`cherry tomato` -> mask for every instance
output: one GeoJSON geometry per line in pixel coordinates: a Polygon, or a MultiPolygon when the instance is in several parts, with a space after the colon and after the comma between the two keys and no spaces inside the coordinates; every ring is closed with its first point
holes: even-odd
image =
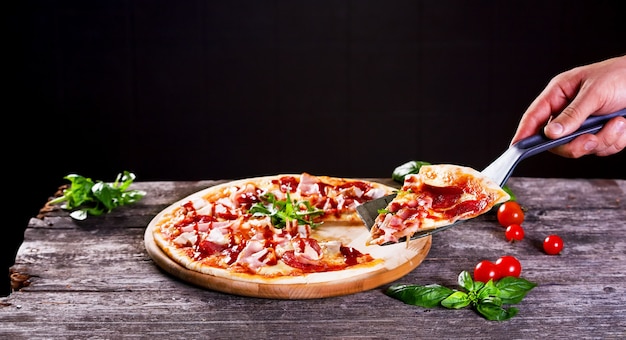
{"type": "Polygon", "coordinates": [[[508,201],[501,204],[498,209],[497,213],[497,217],[498,221],[503,227],[507,227],[513,224],[517,224],[521,225],[524,220],[524,213],[519,204],[515,201],[508,201]]]}
{"type": "Polygon", "coordinates": [[[506,255],[499,258],[495,263],[497,269],[500,277],[505,277],[510,276],[519,277],[521,273],[522,267],[520,262],[513,256],[506,255]]]}
{"type": "Polygon", "coordinates": [[[521,241],[524,237],[524,229],[518,224],[510,224],[506,229],[505,234],[505,238],[510,242],[517,241],[521,241]]]}
{"type": "Polygon", "coordinates": [[[557,235],[553,234],[546,237],[543,242],[543,248],[545,253],[551,255],[555,255],[559,254],[562,250],[564,245],[562,238],[557,235]]]}
{"type": "Polygon", "coordinates": [[[495,263],[487,260],[483,260],[478,263],[475,267],[474,272],[474,280],[486,283],[491,279],[495,281],[500,278],[499,272],[496,267],[495,263]]]}

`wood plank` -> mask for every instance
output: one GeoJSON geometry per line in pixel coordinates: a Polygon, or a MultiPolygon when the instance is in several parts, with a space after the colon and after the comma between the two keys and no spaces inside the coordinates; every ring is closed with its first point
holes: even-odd
{"type": "Polygon", "coordinates": [[[498,225],[493,212],[433,236],[431,250],[420,266],[393,283],[424,284],[437,283],[458,289],[456,279],[461,270],[470,270],[481,259],[495,260],[503,254],[515,255],[523,264],[522,276],[539,284],[518,306],[520,313],[511,320],[499,323],[484,320],[471,309],[451,310],[440,308],[429,309],[408,305],[384,295],[385,286],[355,294],[311,300],[282,300],[244,297],[212,291],[184,282],[161,270],[149,257],[144,246],[143,234],[152,216],[172,202],[203,188],[206,183],[193,183],[193,190],[182,184],[149,182],[136,184],[151,193],[140,205],[113,213],[84,225],[74,222],[62,211],[51,212],[42,219],[31,219],[14,270],[31,276],[30,285],[2,299],[0,335],[7,338],[70,338],[74,337],[111,338],[126,334],[142,337],[160,336],[175,337],[247,337],[289,337],[462,338],[473,337],[506,338],[572,337],[585,338],[625,338],[626,332],[626,181],[512,178],[509,184],[526,210],[525,240],[511,244],[504,240],[504,229],[498,225]],[[548,233],[558,233],[566,241],[562,255],[548,256],[541,251],[541,241],[548,233]]]}

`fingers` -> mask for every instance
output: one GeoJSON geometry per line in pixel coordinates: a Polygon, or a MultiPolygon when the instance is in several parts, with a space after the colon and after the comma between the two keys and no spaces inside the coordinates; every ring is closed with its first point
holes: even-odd
{"type": "MultiPolygon", "coordinates": [[[[521,119],[516,132],[511,141],[512,144],[531,135],[538,133],[541,129],[555,113],[560,112],[567,107],[570,102],[577,94],[582,81],[581,74],[574,69],[560,74],[551,79],[551,80],[537,98],[533,101],[524,114],[521,119]]],[[[557,121],[559,125],[555,125],[554,128],[563,127],[563,122],[557,121]]]]}
{"type": "Polygon", "coordinates": [[[626,148],[626,118],[619,117],[608,122],[600,132],[596,135],[599,139],[599,143],[595,150],[591,152],[599,156],[606,156],[614,154],[626,148]]]}
{"type": "Polygon", "coordinates": [[[547,122],[554,112],[558,112],[564,108],[569,101],[568,95],[561,86],[556,85],[558,77],[550,82],[542,92],[531,104],[521,118],[516,132],[510,143],[513,144],[524,138],[528,137],[539,132],[542,126],[547,122]]]}
{"type": "Polygon", "coordinates": [[[550,115],[550,109],[534,108],[531,107],[522,117],[519,124],[514,136],[511,141],[511,145],[517,142],[522,139],[537,133],[540,128],[547,120],[550,115]]]}
{"type": "Polygon", "coordinates": [[[577,137],[569,143],[552,149],[551,152],[569,158],[578,158],[587,155],[594,154],[598,156],[607,156],[618,153],[626,147],[626,118],[618,117],[607,122],[603,128],[597,134],[587,134],[577,137]]]}
{"type": "Polygon", "coordinates": [[[559,114],[555,116],[553,120],[545,126],[544,131],[545,135],[550,138],[557,138],[572,133],[577,130],[588,116],[593,113],[598,111],[599,107],[603,101],[602,96],[595,91],[596,88],[588,82],[581,82],[580,89],[571,102],[559,114]]]}

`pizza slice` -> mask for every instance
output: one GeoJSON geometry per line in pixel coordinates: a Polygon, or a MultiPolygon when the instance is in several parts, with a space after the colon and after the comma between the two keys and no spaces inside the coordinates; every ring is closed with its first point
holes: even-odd
{"type": "Polygon", "coordinates": [[[398,192],[396,197],[378,215],[372,228],[368,244],[375,244],[396,243],[406,237],[408,239],[418,231],[434,229],[451,224],[459,220],[469,219],[480,215],[488,211],[495,205],[509,200],[510,196],[498,185],[491,180],[472,168],[447,164],[421,166],[419,174],[411,174],[406,176],[403,186],[398,192]]]}

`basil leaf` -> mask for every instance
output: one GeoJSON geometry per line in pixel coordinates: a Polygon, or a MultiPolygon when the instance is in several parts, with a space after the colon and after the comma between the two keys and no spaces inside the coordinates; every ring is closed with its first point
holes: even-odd
{"type": "Polygon", "coordinates": [[[463,271],[459,274],[458,279],[458,285],[468,291],[472,291],[475,289],[474,284],[474,282],[471,276],[468,271],[463,271]]]}
{"type": "Polygon", "coordinates": [[[469,305],[471,301],[469,296],[466,292],[456,291],[443,300],[441,301],[441,305],[447,308],[456,309],[464,308],[469,305]]]}
{"type": "Polygon", "coordinates": [[[388,288],[384,293],[387,295],[402,301],[407,304],[415,305],[427,308],[431,308],[439,305],[441,301],[452,294],[455,290],[436,284],[424,286],[418,285],[395,285],[388,288]]]}
{"type": "Polygon", "coordinates": [[[119,202],[119,206],[132,204],[140,200],[144,197],[146,193],[144,191],[136,190],[126,190],[128,191],[123,191],[119,202]]]}
{"type": "Polygon", "coordinates": [[[502,321],[510,319],[518,313],[518,309],[513,307],[506,309],[494,304],[490,303],[478,303],[476,307],[477,312],[483,316],[488,320],[493,321],[502,321]]]}
{"type": "Polygon", "coordinates": [[[522,301],[522,300],[527,294],[532,289],[538,285],[525,279],[517,277],[508,276],[503,278],[498,281],[495,285],[499,291],[498,295],[502,300],[504,304],[516,304],[522,301]]]}
{"type": "Polygon", "coordinates": [[[76,210],[70,213],[70,217],[71,217],[76,220],[84,220],[87,218],[88,214],[86,210],[76,210]]]}
{"type": "Polygon", "coordinates": [[[423,165],[430,165],[430,163],[422,161],[410,161],[395,168],[392,174],[392,179],[397,182],[403,183],[406,175],[418,173],[420,169],[423,165]]]}
{"type": "Polygon", "coordinates": [[[116,207],[115,199],[119,196],[119,193],[115,192],[114,188],[106,185],[102,182],[97,182],[92,188],[92,193],[109,211],[116,207]]]}
{"type": "Polygon", "coordinates": [[[135,179],[136,178],[135,174],[131,173],[127,171],[123,171],[125,172],[119,174],[113,184],[114,187],[118,187],[121,191],[125,191],[132,183],[135,179]],[[121,181],[121,185],[119,184],[121,181]]]}
{"type": "Polygon", "coordinates": [[[492,296],[488,296],[480,300],[479,299],[479,303],[487,303],[492,304],[498,306],[502,306],[503,304],[501,299],[497,296],[490,295],[492,296]]]}
{"type": "Polygon", "coordinates": [[[92,180],[76,174],[71,174],[64,177],[66,179],[70,182],[70,187],[63,191],[63,195],[52,200],[48,203],[53,204],[65,202],[62,207],[64,209],[71,210],[77,208],[83,204],[93,202],[95,202],[91,194],[91,190],[94,184],[92,180]]]}
{"type": "Polygon", "coordinates": [[[321,224],[313,222],[314,217],[323,215],[324,211],[314,207],[306,200],[300,201],[292,200],[290,195],[287,191],[285,200],[277,200],[275,195],[271,193],[267,193],[261,197],[262,202],[252,205],[248,211],[255,217],[266,216],[270,216],[272,225],[276,228],[281,229],[287,226],[287,222],[296,221],[298,225],[309,225],[313,228],[321,224]]]}
{"type": "Polygon", "coordinates": [[[63,178],[70,181],[70,186],[63,191],[63,195],[49,201],[48,204],[52,204],[63,203],[61,207],[67,210],[75,210],[69,214],[73,218],[77,220],[82,220],[86,219],[88,215],[98,216],[109,212],[117,207],[133,203],[144,197],[146,192],[138,190],[127,190],[135,178],[135,174],[125,171],[117,175],[116,180],[112,183],[105,183],[101,181],[95,182],[89,178],[75,174],[70,174],[63,178]]]}
{"type": "Polygon", "coordinates": [[[481,290],[485,285],[485,283],[480,281],[474,281],[473,284],[473,288],[471,289],[472,291],[477,292],[481,290]]]}
{"type": "Polygon", "coordinates": [[[494,281],[490,279],[483,287],[478,290],[477,295],[477,299],[482,300],[491,296],[497,296],[498,294],[498,289],[494,283],[494,281]]]}

